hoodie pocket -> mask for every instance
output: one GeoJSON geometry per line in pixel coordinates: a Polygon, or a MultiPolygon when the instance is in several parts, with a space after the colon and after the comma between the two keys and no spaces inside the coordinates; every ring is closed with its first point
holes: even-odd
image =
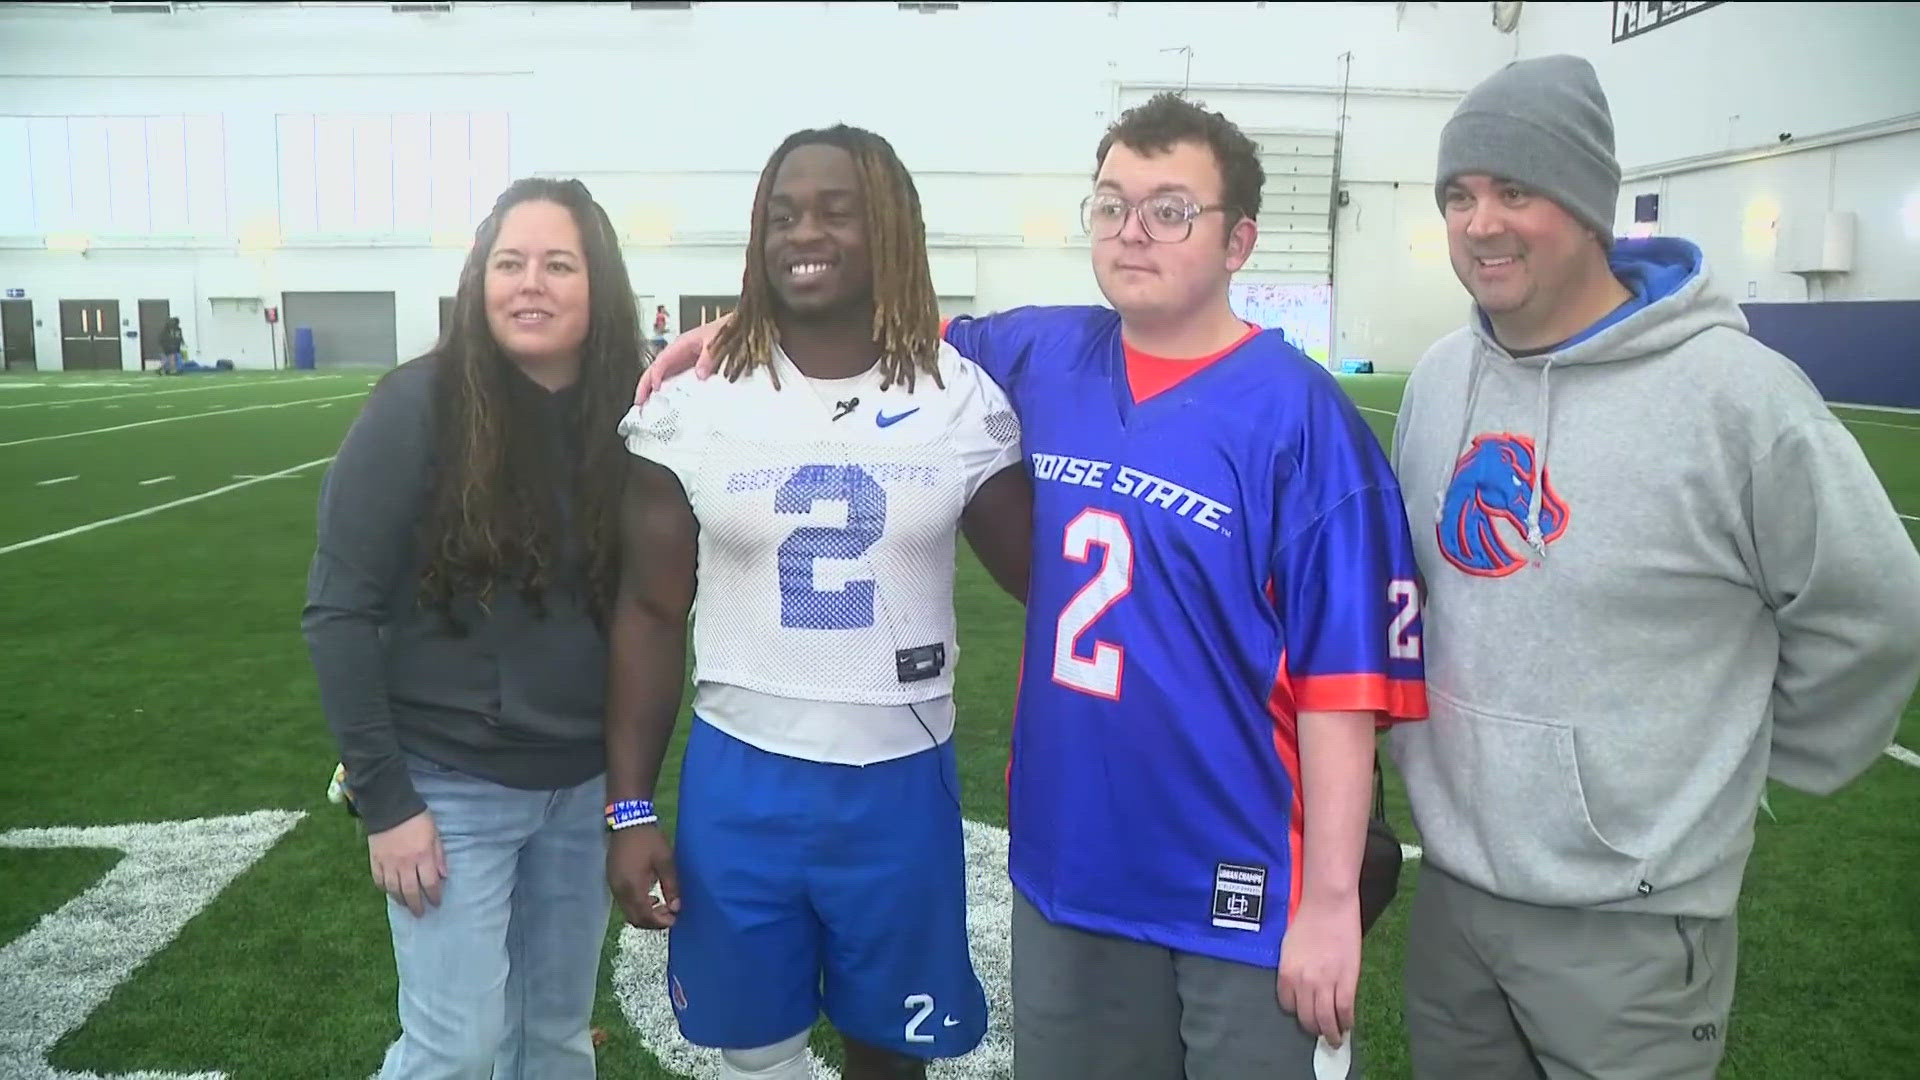
{"type": "Polygon", "coordinates": [[[1630,898],[1638,893],[1645,859],[1615,846],[1597,829],[1587,802],[1574,730],[1556,724],[1506,717],[1474,709],[1428,687],[1433,712],[1418,736],[1427,751],[1407,754],[1402,766],[1420,820],[1422,836],[1443,868],[1507,898],[1543,905],[1585,906],[1630,898]]]}

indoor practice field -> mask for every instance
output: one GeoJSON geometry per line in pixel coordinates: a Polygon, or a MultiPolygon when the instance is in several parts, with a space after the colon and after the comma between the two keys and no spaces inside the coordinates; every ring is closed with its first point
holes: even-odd
{"type": "MultiPolygon", "coordinates": [[[[236,374],[174,380],[126,375],[0,375],[0,842],[0,1078],[366,1078],[396,1032],[392,949],[358,825],[324,797],[334,758],[298,625],[321,475],[379,370],[339,369],[323,374],[236,374]]],[[[1857,784],[1824,801],[1773,788],[1741,901],[1737,999],[1729,1030],[1696,1034],[1728,1041],[1723,1076],[1737,1080],[1906,1077],[1920,1055],[1920,756],[1920,703],[1909,704],[1896,743],[1857,784]]],[[[1007,1076],[1003,771],[1020,638],[1019,613],[963,551],[957,736],[970,841],[974,953],[996,1008],[993,1034],[977,1053],[934,1068],[943,1077],[1007,1076]]],[[[713,1076],[714,1060],[680,1043],[661,991],[662,942],[612,924],[606,939],[596,1023],[604,1030],[600,1076],[640,1079],[713,1076]]],[[[1359,1029],[1371,1078],[1408,1076],[1397,981],[1415,860],[1403,876],[1401,898],[1367,941],[1359,1029]]],[[[1917,538],[1920,534],[1920,413],[1838,408],[1917,538]]],[[[1390,433],[1402,376],[1345,376],[1342,382],[1383,441],[1390,433]]],[[[1396,784],[1390,813],[1406,844],[1418,845],[1396,784]]],[[[816,1030],[815,1052],[836,1066],[837,1043],[816,1030]]]]}

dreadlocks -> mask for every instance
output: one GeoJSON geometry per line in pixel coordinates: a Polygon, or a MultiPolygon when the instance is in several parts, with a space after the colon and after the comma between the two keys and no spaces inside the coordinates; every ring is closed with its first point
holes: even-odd
{"type": "Polygon", "coordinates": [[[765,256],[768,204],[779,168],[789,152],[803,145],[824,144],[844,149],[853,159],[861,189],[873,280],[873,342],[879,347],[883,390],[897,383],[912,391],[917,370],[943,386],[938,371],[940,319],[926,252],[921,206],[913,180],[887,140],[871,132],[841,124],[824,130],[804,130],[789,136],[766,163],[755,195],[740,303],[731,320],[716,334],[711,346],[719,362],[719,369],[730,381],[770,362],[778,337],[776,306],[765,256]]]}
{"type": "Polygon", "coordinates": [[[558,507],[534,405],[488,326],[484,300],[486,265],[507,212],[524,201],[545,200],[569,209],[581,235],[589,286],[588,329],[580,350],[577,469],[571,479],[575,528],[585,555],[584,600],[596,620],[604,617],[617,579],[618,509],[624,452],[616,429],[642,365],[643,354],[633,295],[615,232],[605,212],[580,182],[536,178],[517,181],[503,193],[479,228],[462,271],[452,319],[436,347],[436,480],[423,527],[422,601],[452,622],[452,600],[462,594],[487,602],[498,583],[512,582],[538,611],[556,566],[567,556],[559,549],[558,507]]]}

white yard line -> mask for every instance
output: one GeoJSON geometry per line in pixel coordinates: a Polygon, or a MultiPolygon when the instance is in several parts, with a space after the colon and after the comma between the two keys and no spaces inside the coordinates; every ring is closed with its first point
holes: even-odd
{"type": "MultiPolygon", "coordinates": [[[[254,379],[238,382],[229,382],[167,390],[155,390],[105,395],[87,398],[71,398],[54,401],[13,402],[0,405],[0,410],[47,407],[53,405],[85,404],[134,398],[144,398],[250,387],[254,388],[283,385],[296,381],[302,382],[336,380],[344,376],[303,376],[296,380],[281,380],[254,379]]],[[[101,384],[108,386],[131,385],[127,384],[101,384]]],[[[78,387],[65,387],[72,390],[78,387]]]]}
{"type": "Polygon", "coordinates": [[[1911,767],[1920,768],[1920,755],[1896,743],[1889,746],[1885,751],[1887,755],[1911,767]]]}
{"type": "Polygon", "coordinates": [[[111,525],[152,515],[164,511],[193,503],[269,480],[289,476],[333,460],[331,455],[273,473],[234,483],[162,504],[0,547],[0,555],[6,554],[58,540],[82,534],[111,525]]]}
{"type": "Polygon", "coordinates": [[[1902,514],[1896,514],[1903,520],[1911,522],[1920,522],[1920,517],[1916,517],[1912,515],[1902,514]]]}
{"type": "Polygon", "coordinates": [[[1394,411],[1387,410],[1364,406],[1355,406],[1362,411],[1393,417],[1398,416],[1394,411]]]}
{"type": "Polygon", "coordinates": [[[1899,414],[1920,415],[1920,408],[1887,406],[1882,405],[1860,404],[1844,402],[1830,402],[1830,407],[1899,414]]]}
{"type": "Polygon", "coordinates": [[[138,486],[149,486],[173,480],[177,477],[171,474],[140,481],[138,486]]]}
{"type": "Polygon", "coordinates": [[[302,399],[288,402],[258,404],[193,414],[166,417],[89,430],[34,437],[6,442],[0,442],[0,448],[100,434],[183,420],[269,409],[284,408],[299,405],[364,397],[362,390],[330,397],[302,399]]]}
{"type": "Polygon", "coordinates": [[[54,478],[36,482],[36,486],[51,486],[78,479],[78,474],[54,478]]]}

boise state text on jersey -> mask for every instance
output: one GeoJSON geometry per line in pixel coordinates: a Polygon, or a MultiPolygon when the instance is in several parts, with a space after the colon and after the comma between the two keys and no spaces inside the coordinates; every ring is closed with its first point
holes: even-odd
{"type": "Polygon", "coordinates": [[[1104,308],[1032,308],[950,323],[947,338],[1003,385],[1018,412],[1035,489],[1035,540],[1023,666],[1010,767],[1010,871],[1016,887],[1052,921],[1230,960],[1272,966],[1301,885],[1302,807],[1296,720],[1301,711],[1367,710],[1398,720],[1425,716],[1417,575],[1401,497],[1382,450],[1331,376],[1272,332],[1260,334],[1156,396],[1133,401],[1117,315],[1104,308]]]}
{"type": "MultiPolygon", "coordinates": [[[[627,417],[620,428],[631,452],[664,465],[678,477],[700,524],[694,639],[697,685],[719,684],[800,700],[898,706],[948,696],[959,651],[951,614],[954,536],[966,503],[990,476],[1018,460],[1019,431],[1002,391],[950,347],[942,349],[940,383],[926,382],[918,392],[866,386],[869,410],[850,418],[820,399],[782,352],[772,359],[785,390],[775,386],[769,370],[757,370],[737,383],[677,379],[627,417]],[[928,679],[901,682],[897,657],[902,650],[938,648],[946,663],[928,679]]],[[[790,728],[790,717],[769,722],[790,728]]],[[[751,732],[730,732],[755,743],[751,732]]]]}

